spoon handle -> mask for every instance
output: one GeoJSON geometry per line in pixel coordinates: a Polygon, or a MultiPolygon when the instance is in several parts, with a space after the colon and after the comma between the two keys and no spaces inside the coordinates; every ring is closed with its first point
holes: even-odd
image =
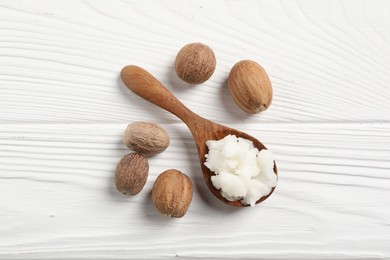
{"type": "Polygon", "coordinates": [[[125,85],[133,92],[139,96],[152,103],[170,112],[180,118],[192,131],[195,127],[195,121],[199,121],[202,118],[194,113],[183,104],[159,81],[147,71],[137,66],[132,65],[128,65],[122,69],[121,74],[121,78],[125,85]]]}

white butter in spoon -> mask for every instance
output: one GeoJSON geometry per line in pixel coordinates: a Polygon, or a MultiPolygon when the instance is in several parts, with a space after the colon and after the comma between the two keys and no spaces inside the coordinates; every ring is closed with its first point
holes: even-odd
{"type": "Polygon", "coordinates": [[[272,188],[276,186],[277,182],[277,176],[274,172],[274,163],[273,154],[268,150],[264,149],[260,151],[253,145],[252,141],[242,138],[238,138],[234,135],[228,135],[220,140],[208,140],[206,144],[208,148],[208,154],[206,154],[206,159],[205,166],[216,174],[210,178],[215,188],[220,189],[222,196],[230,201],[234,201],[241,200],[242,203],[253,207],[260,198],[267,195],[271,192],[272,188]]]}

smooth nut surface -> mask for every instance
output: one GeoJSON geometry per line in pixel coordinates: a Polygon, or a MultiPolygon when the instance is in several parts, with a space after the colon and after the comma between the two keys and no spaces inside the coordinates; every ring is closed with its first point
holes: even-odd
{"type": "Polygon", "coordinates": [[[165,171],[159,175],[154,184],[152,192],[152,199],[153,203],[156,208],[161,214],[169,216],[178,218],[183,217],[186,213],[189,207],[192,200],[192,183],[190,179],[184,174],[177,170],[171,169],[166,171],[165,171]]]}
{"type": "Polygon", "coordinates": [[[270,105],[272,101],[272,96],[273,94],[271,82],[266,72],[260,65],[253,61],[247,60],[243,60],[234,65],[229,74],[228,85],[231,95],[236,104],[243,110],[248,113],[254,114],[266,110],[270,105]]]}
{"type": "Polygon", "coordinates": [[[139,193],[143,188],[146,182],[148,175],[149,169],[149,165],[147,159],[141,154],[132,153],[124,156],[119,162],[116,169],[115,176],[115,183],[117,190],[124,194],[135,195],[139,193]]]}
{"type": "Polygon", "coordinates": [[[216,64],[216,59],[213,50],[209,47],[201,43],[192,43],[186,45],[181,49],[177,55],[175,62],[175,69],[178,76],[183,80],[191,84],[198,84],[202,83],[206,81],[211,77],[215,70],[216,64]]]}
{"type": "Polygon", "coordinates": [[[169,146],[169,136],[165,129],[158,125],[154,123],[148,122],[135,122],[128,125],[124,133],[123,138],[125,145],[134,151],[146,155],[154,155],[163,151],[169,146]]]}

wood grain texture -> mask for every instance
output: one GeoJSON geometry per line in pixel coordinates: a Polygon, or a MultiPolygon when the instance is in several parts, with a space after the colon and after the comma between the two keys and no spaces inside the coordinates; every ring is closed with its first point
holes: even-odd
{"type": "Polygon", "coordinates": [[[236,0],[96,1],[0,0],[0,259],[200,259],[390,259],[390,87],[390,0],[354,0],[274,1],[236,0]],[[190,109],[204,117],[246,132],[257,138],[275,153],[278,164],[279,182],[274,194],[258,207],[238,209],[226,206],[211,195],[203,180],[194,141],[186,127],[173,116],[129,92],[119,80],[120,69],[127,64],[139,65],[151,72],[190,109]],[[116,191],[114,183],[115,167],[120,158],[129,151],[123,144],[121,136],[127,124],[138,120],[158,122],[167,129],[171,137],[171,144],[165,152],[150,159],[150,176],[143,191],[135,197],[126,197],[116,191]],[[235,105],[227,89],[227,77],[232,66],[241,59],[251,59],[263,66],[270,76],[274,92],[273,104],[261,115],[248,116],[235,105]],[[189,175],[194,185],[193,201],[186,216],[181,219],[169,219],[159,215],[152,205],[150,190],[159,173],[173,167],[189,175]],[[175,55],[188,42],[203,42],[213,48],[217,59],[216,71],[207,83],[192,87],[178,79],[174,70],[175,55]]]}
{"type": "Polygon", "coordinates": [[[294,124],[246,125],[242,129],[263,141],[275,153],[279,168],[279,182],[274,194],[258,207],[238,209],[224,205],[211,194],[203,180],[194,142],[184,124],[172,124],[164,125],[171,137],[171,145],[165,152],[150,159],[150,176],[143,191],[135,197],[127,197],[115,191],[114,176],[116,164],[128,150],[121,142],[121,134],[125,128],[126,124],[30,125],[3,125],[0,134],[0,195],[1,199],[0,228],[0,258],[6,259],[19,258],[91,258],[95,259],[104,258],[152,258],[161,259],[178,256],[185,258],[230,258],[249,259],[262,257],[274,259],[311,259],[315,258],[384,259],[390,257],[390,213],[389,209],[390,185],[390,124],[361,125],[357,124],[294,124]],[[194,195],[192,204],[186,216],[181,219],[170,219],[159,215],[152,205],[150,193],[154,181],[160,172],[173,167],[189,175],[194,184],[194,195]]]}
{"type": "Polygon", "coordinates": [[[390,107],[389,99],[390,29],[390,10],[388,1],[320,1],[214,1],[210,3],[206,1],[114,1],[43,1],[33,5],[28,1],[0,1],[0,83],[0,120],[10,122],[64,122],[108,121],[123,122],[135,119],[151,118],[161,123],[178,121],[153,107],[145,106],[143,101],[128,92],[120,82],[118,76],[122,66],[129,64],[139,65],[150,71],[177,95],[179,99],[200,115],[221,123],[229,123],[243,117],[247,123],[282,122],[321,122],[326,121],[349,122],[389,121],[390,107]],[[229,71],[236,62],[243,59],[252,59],[264,67],[269,74],[274,87],[274,105],[262,116],[248,117],[232,102],[226,84],[229,71]],[[211,46],[217,56],[217,68],[212,78],[201,86],[191,87],[179,80],[174,71],[175,56],[182,46],[193,41],[201,41],[211,46]]]}

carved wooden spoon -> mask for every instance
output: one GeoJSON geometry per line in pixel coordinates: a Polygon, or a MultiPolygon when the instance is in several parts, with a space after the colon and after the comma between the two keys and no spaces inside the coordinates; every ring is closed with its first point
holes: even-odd
{"type": "MultiPolygon", "coordinates": [[[[206,140],[219,140],[230,134],[253,141],[254,146],[261,150],[266,148],[262,143],[253,137],[243,132],[218,124],[201,117],[193,112],[184,105],[170,92],[158,80],[145,70],[136,66],[130,65],[123,68],[121,72],[121,78],[124,83],[131,91],[152,103],[172,113],[182,120],[188,127],[192,134],[197,146],[199,157],[204,179],[211,192],[220,200],[229,205],[242,207],[249,206],[240,202],[242,201],[230,201],[226,199],[221,195],[220,190],[215,188],[212,183],[211,178],[214,174],[204,165],[206,158],[207,151],[206,140]]],[[[265,200],[271,195],[275,188],[273,188],[269,194],[259,199],[256,203],[257,204],[265,200]]],[[[274,162],[274,172],[277,174],[276,164],[274,162]]]]}

